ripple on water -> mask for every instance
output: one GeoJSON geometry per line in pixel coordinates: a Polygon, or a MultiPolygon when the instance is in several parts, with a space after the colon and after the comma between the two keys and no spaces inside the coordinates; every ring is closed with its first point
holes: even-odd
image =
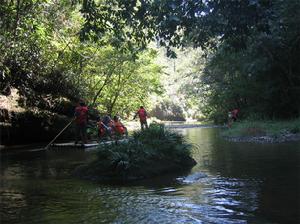
{"type": "MultiPolygon", "coordinates": [[[[202,165],[195,169],[201,171],[184,177],[177,178],[177,181],[159,183],[150,185],[144,184],[137,186],[111,186],[77,180],[60,174],[67,168],[68,160],[74,152],[67,154],[62,161],[60,155],[52,153],[53,159],[47,157],[44,161],[39,158],[28,161],[8,163],[2,167],[2,174],[4,178],[0,202],[2,210],[1,217],[3,223],[20,223],[24,224],[39,223],[164,223],[201,223],[224,224],[247,223],[247,219],[255,221],[250,223],[257,223],[257,210],[260,205],[258,201],[262,199],[261,183],[255,179],[239,178],[246,176],[243,172],[252,178],[259,178],[270,173],[266,172],[263,165],[267,164],[268,171],[272,164],[274,164],[273,160],[257,160],[261,155],[261,150],[249,158],[248,153],[254,153],[255,149],[243,152],[247,161],[253,157],[256,167],[261,167],[261,172],[259,176],[253,176],[248,164],[243,164],[243,154],[237,154],[237,147],[224,149],[222,144],[219,151],[208,136],[204,136],[201,141],[201,146],[194,150],[195,155],[202,165]],[[232,170],[222,172],[225,157],[232,158],[227,161],[232,166],[232,170]],[[235,159],[235,155],[240,156],[235,159]],[[236,171],[240,169],[242,173],[236,171]]],[[[280,162],[282,157],[278,157],[276,164],[280,162]]],[[[284,167],[290,164],[291,158],[287,164],[283,163],[284,167]]],[[[198,133],[195,138],[199,138],[198,133]]]]}
{"type": "MultiPolygon", "coordinates": [[[[217,197],[223,196],[216,190],[214,195],[210,190],[210,199],[208,204],[195,202],[193,198],[187,197],[183,194],[175,197],[170,193],[175,190],[172,188],[168,188],[152,189],[148,190],[133,187],[129,188],[121,188],[109,189],[105,196],[105,201],[113,201],[113,204],[119,206],[114,210],[118,214],[112,223],[246,223],[244,215],[232,209],[228,208],[228,205],[236,206],[239,204],[228,200],[228,202],[217,197]]],[[[99,189],[97,195],[102,198],[103,194],[99,194],[99,189]]],[[[113,206],[110,205],[109,210],[113,210],[113,206]]],[[[204,190],[204,194],[209,192],[204,190]]],[[[93,200],[97,200],[95,196],[93,200]]]]}
{"type": "Polygon", "coordinates": [[[196,173],[189,175],[185,177],[177,178],[177,180],[183,183],[189,184],[202,181],[204,178],[208,177],[208,175],[202,172],[196,172],[196,173]]]}

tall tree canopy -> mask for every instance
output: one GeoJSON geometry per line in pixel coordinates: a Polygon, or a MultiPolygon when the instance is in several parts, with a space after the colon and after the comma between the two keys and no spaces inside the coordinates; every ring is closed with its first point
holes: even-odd
{"type": "Polygon", "coordinates": [[[118,44],[117,39],[121,42],[127,41],[129,42],[134,41],[140,43],[142,47],[151,40],[155,39],[159,41],[161,45],[169,47],[189,45],[205,47],[210,46],[215,46],[219,40],[230,40],[238,47],[244,46],[248,35],[255,29],[265,30],[269,29],[268,25],[265,19],[269,14],[268,10],[272,7],[273,3],[269,0],[204,0],[200,1],[192,0],[124,0],[84,0],[82,6],[82,12],[85,18],[85,22],[82,31],[82,37],[85,38],[91,37],[97,40],[103,40],[103,34],[107,33],[111,34],[113,38],[112,42],[118,44]]]}
{"type": "Polygon", "coordinates": [[[187,80],[178,91],[186,95],[189,102],[193,102],[205,115],[219,121],[224,119],[227,110],[238,106],[244,116],[258,116],[291,118],[300,114],[300,104],[298,98],[300,91],[299,69],[300,4],[298,0],[285,1],[281,0],[117,0],[80,0],[68,1],[46,0],[11,1],[4,0],[0,6],[0,47],[1,91],[9,94],[9,86],[17,87],[24,98],[23,103],[28,106],[55,110],[55,102],[67,99],[72,100],[83,96],[93,104],[108,112],[123,111],[125,104],[137,103],[132,108],[142,102],[146,104],[152,92],[161,93],[158,74],[162,71],[154,62],[156,55],[147,48],[152,40],[158,45],[166,47],[168,57],[176,57],[173,47],[201,47],[203,52],[191,62],[192,72],[179,71],[187,80]]]}
{"type": "Polygon", "coordinates": [[[75,1],[38,0],[26,1],[3,1],[0,6],[0,67],[1,93],[9,95],[11,88],[17,88],[21,97],[20,104],[26,108],[51,111],[64,114],[66,105],[72,103],[80,98],[86,99],[90,105],[98,108],[103,113],[114,113],[119,110],[121,115],[125,115],[134,110],[141,104],[148,104],[150,92],[161,94],[161,88],[158,77],[160,70],[159,66],[152,64],[156,54],[153,50],[138,50],[138,43],[131,43],[131,49],[125,41],[115,45],[109,33],[105,34],[103,38],[106,42],[85,40],[79,39],[83,25],[86,21],[80,11],[81,5],[75,1]]]}
{"type": "Polygon", "coordinates": [[[171,56],[170,46],[188,46],[201,47],[207,50],[208,57],[201,77],[193,75],[191,77],[199,80],[198,89],[193,93],[200,97],[205,97],[204,110],[208,116],[218,120],[230,109],[237,107],[241,108],[245,116],[254,115],[269,117],[289,117],[300,116],[300,104],[297,98],[300,92],[299,63],[300,30],[299,25],[300,2],[296,0],[287,1],[277,0],[208,0],[196,1],[176,0],[160,1],[156,0],[134,1],[100,1],[86,0],[83,5],[86,20],[84,25],[83,34],[92,33],[93,38],[101,40],[103,33],[109,32],[121,41],[130,43],[134,41],[141,43],[142,48],[149,40],[155,40],[168,49],[171,56]],[[122,21],[120,26],[117,21],[122,21]],[[113,15],[106,18],[105,15],[113,15]]]}

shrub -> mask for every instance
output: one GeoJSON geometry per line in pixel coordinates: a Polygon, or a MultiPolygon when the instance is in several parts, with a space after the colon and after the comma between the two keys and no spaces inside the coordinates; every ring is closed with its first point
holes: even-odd
{"type": "Polygon", "coordinates": [[[97,154],[97,159],[90,164],[84,169],[87,176],[92,176],[97,179],[106,178],[129,179],[139,179],[154,176],[159,174],[177,170],[181,170],[189,168],[195,165],[195,161],[191,158],[191,145],[187,143],[182,135],[165,129],[163,125],[155,124],[142,131],[133,132],[133,137],[128,142],[115,144],[108,144],[100,145],[97,154]]]}

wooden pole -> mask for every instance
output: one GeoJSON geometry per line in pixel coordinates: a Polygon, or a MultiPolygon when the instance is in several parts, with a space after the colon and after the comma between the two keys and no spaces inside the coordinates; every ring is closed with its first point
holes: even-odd
{"type": "Polygon", "coordinates": [[[54,136],[56,137],[43,149],[48,149],[51,144],[66,130],[71,124],[75,119],[75,116],[64,128],[60,131],[58,135],[54,136]]]}

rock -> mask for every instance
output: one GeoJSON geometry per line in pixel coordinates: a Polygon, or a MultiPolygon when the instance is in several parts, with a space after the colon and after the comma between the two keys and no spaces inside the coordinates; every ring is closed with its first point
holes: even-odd
{"type": "Polygon", "coordinates": [[[202,179],[207,177],[207,174],[201,172],[197,172],[197,173],[192,174],[184,178],[183,178],[182,182],[185,183],[194,183],[200,181],[202,179]]]}

